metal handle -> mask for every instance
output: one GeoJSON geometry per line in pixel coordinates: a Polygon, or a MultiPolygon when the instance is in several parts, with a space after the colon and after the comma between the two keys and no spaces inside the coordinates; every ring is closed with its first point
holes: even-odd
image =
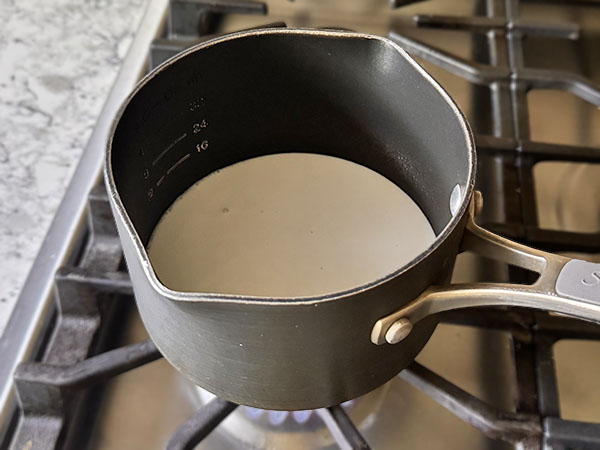
{"type": "Polygon", "coordinates": [[[372,328],[371,341],[377,345],[398,343],[409,335],[413,325],[428,316],[445,311],[463,308],[486,306],[520,306],[556,312],[586,320],[600,323],[600,265],[541,251],[509,240],[481,228],[473,220],[475,207],[473,205],[466,227],[462,245],[462,251],[472,251],[486,257],[498,260],[536,272],[541,275],[533,285],[520,285],[501,283],[480,283],[430,287],[409,304],[389,315],[378,320],[372,328]]]}

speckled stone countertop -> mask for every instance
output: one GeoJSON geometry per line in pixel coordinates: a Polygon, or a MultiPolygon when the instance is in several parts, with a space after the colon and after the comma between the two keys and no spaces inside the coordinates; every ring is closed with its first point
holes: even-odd
{"type": "Polygon", "coordinates": [[[2,333],[24,282],[91,132],[142,16],[146,4],[145,0],[0,0],[0,136],[0,334],[2,333]]]}

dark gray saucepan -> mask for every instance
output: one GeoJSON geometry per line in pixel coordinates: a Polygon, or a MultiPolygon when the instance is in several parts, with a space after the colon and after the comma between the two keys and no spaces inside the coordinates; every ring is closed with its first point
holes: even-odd
{"type": "Polygon", "coordinates": [[[368,392],[392,378],[415,358],[437,325],[434,313],[449,309],[485,305],[517,305],[552,310],[594,321],[600,320],[600,265],[559,257],[513,243],[478,228],[472,221],[477,195],[473,192],[476,156],[471,132],[461,112],[440,86],[396,44],[383,38],[348,32],[274,29],[243,32],[206,42],[170,60],[145,78],[126,102],[118,115],[106,157],[105,177],[140,313],[151,338],[170,363],[196,384],[232,402],[269,409],[300,410],[333,405],[368,392]],[[196,181],[214,171],[243,160],[280,151],[317,153],[344,158],[375,170],[397,184],[415,200],[430,220],[438,239],[407,266],[359,288],[320,297],[288,299],[178,292],[166,288],[157,278],[145,249],[155,225],[172,202],[196,181]],[[533,286],[489,284],[447,286],[457,254],[463,248],[542,273],[533,286]]]}

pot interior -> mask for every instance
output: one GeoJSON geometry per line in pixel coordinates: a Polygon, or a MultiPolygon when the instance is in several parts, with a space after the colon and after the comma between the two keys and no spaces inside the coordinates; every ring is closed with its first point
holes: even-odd
{"type": "Polygon", "coordinates": [[[463,119],[437,86],[389,41],[352,33],[315,32],[287,30],[269,30],[246,33],[200,46],[169,62],[147,77],[125,107],[115,130],[108,162],[117,192],[144,247],[162,215],[177,198],[198,180],[217,170],[243,160],[274,153],[303,152],[335,156],[363,165],[386,177],[409,194],[425,213],[437,236],[453,217],[450,205],[454,190],[454,204],[460,206],[473,177],[470,138],[463,119]]]}

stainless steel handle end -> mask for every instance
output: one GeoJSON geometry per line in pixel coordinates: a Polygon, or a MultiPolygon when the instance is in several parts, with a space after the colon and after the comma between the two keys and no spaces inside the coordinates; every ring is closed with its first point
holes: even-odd
{"type": "Polygon", "coordinates": [[[591,263],[586,261],[576,259],[572,259],[565,264],[559,274],[556,281],[555,288],[558,295],[566,298],[578,300],[595,304],[600,304],[600,264],[591,263]]]}

